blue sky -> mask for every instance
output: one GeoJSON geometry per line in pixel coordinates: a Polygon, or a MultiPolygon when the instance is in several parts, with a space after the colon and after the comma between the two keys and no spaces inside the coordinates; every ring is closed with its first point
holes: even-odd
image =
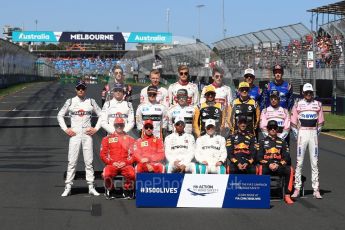
{"type": "MultiPolygon", "coordinates": [[[[27,30],[35,30],[35,19],[39,20],[37,26],[39,31],[69,31],[110,32],[114,31],[127,32],[135,31],[162,32],[167,32],[167,8],[170,8],[170,31],[175,35],[192,38],[198,36],[198,11],[196,5],[202,4],[206,6],[200,9],[200,34],[201,40],[209,44],[223,38],[222,31],[222,0],[127,0],[123,1],[115,0],[99,0],[95,1],[79,0],[62,0],[54,1],[32,0],[28,1],[18,0],[0,0],[0,26],[10,25],[23,27],[27,30]]],[[[227,30],[227,36],[232,36],[264,29],[302,22],[310,29],[311,14],[305,11],[315,7],[336,2],[336,0],[244,0],[237,1],[225,0],[225,26],[227,30]]]]}

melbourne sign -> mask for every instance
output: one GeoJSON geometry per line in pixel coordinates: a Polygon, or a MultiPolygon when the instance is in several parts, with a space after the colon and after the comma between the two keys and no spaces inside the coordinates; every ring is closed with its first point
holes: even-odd
{"type": "Polygon", "coordinates": [[[63,32],[41,31],[15,31],[12,35],[12,40],[15,42],[65,42],[88,43],[149,43],[172,44],[172,33],[142,32],[78,32],[63,32]]]}
{"type": "Polygon", "coordinates": [[[137,207],[206,207],[229,208],[270,208],[270,176],[242,175],[226,175],[204,174],[137,174],[136,196],[137,194],[136,203],[137,207]]]}

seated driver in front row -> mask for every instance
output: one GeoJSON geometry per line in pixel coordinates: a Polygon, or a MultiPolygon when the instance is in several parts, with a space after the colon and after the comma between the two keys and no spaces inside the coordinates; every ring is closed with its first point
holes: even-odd
{"type": "Polygon", "coordinates": [[[205,122],[206,134],[197,138],[196,143],[196,150],[195,157],[196,161],[200,164],[199,171],[202,174],[214,173],[215,174],[225,174],[226,172],[224,165],[223,165],[227,157],[227,153],[225,145],[225,138],[221,136],[216,134],[216,124],[215,120],[211,119],[207,119],[205,122]]]}
{"type": "Polygon", "coordinates": [[[258,175],[274,175],[285,176],[285,194],[284,201],[288,204],[292,204],[294,203],[290,196],[292,191],[293,181],[293,169],[289,163],[291,161],[290,157],[288,144],[282,139],[277,136],[278,130],[278,123],[274,120],[270,120],[267,125],[268,135],[267,137],[260,141],[258,154],[257,159],[260,165],[258,167],[258,175]]]}
{"type": "Polygon", "coordinates": [[[164,149],[164,145],[162,139],[154,136],[153,133],[154,129],[153,120],[145,120],[143,126],[143,132],[142,137],[135,142],[133,146],[134,156],[135,162],[137,162],[136,169],[136,173],[164,173],[165,169],[162,162],[165,158],[164,149]]]}
{"type": "Polygon", "coordinates": [[[175,132],[169,135],[165,139],[165,153],[167,161],[166,169],[167,173],[191,173],[195,174],[197,172],[195,163],[191,162],[194,158],[195,146],[195,141],[193,135],[185,132],[185,123],[183,117],[176,117],[174,126],[175,132]]]}
{"type": "Polygon", "coordinates": [[[103,138],[102,141],[100,155],[101,160],[106,164],[102,174],[104,181],[105,191],[105,195],[106,199],[111,199],[115,198],[113,193],[114,189],[113,178],[120,174],[124,176],[125,180],[123,197],[129,199],[134,199],[134,188],[135,172],[133,166],[133,158],[130,150],[135,140],[124,132],[125,124],[125,120],[121,118],[116,118],[114,121],[115,132],[103,138]]]}
{"type": "Polygon", "coordinates": [[[239,116],[238,121],[238,125],[237,123],[238,129],[234,135],[230,136],[227,140],[226,145],[229,163],[228,170],[227,170],[229,174],[255,174],[255,168],[254,161],[256,154],[256,146],[255,148],[256,141],[255,137],[251,133],[246,130],[247,126],[247,120],[246,116],[239,116]]]}

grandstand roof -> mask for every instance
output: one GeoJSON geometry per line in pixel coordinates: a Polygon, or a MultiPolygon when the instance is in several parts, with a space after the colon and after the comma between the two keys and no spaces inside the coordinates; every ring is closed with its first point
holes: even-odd
{"type": "Polygon", "coordinates": [[[226,38],[217,42],[213,43],[218,50],[238,47],[249,47],[263,43],[288,43],[292,40],[299,40],[312,32],[309,29],[301,23],[296,24],[270,29],[266,29],[258,31],[233,37],[226,38]]]}
{"type": "Polygon", "coordinates": [[[345,1],[342,1],[334,3],[319,7],[313,9],[307,10],[307,12],[318,13],[332,14],[337,15],[345,15],[345,1]]]}

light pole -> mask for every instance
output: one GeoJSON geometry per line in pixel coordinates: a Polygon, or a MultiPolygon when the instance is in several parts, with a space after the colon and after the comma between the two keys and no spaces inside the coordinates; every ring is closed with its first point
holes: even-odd
{"type": "Polygon", "coordinates": [[[226,35],[225,20],[225,15],[224,11],[225,5],[224,0],[222,0],[222,28],[223,32],[222,30],[223,34],[223,39],[225,39],[226,35]]]}
{"type": "MultiPolygon", "coordinates": [[[[37,33],[37,28],[38,20],[36,18],[35,23],[35,29],[37,33]]],[[[37,52],[37,43],[35,43],[35,49],[37,52]]]]}
{"type": "Polygon", "coordinates": [[[195,6],[198,8],[198,39],[202,40],[201,39],[200,30],[200,11],[202,7],[206,7],[205,6],[204,4],[200,4],[195,6]]]}
{"type": "Polygon", "coordinates": [[[170,10],[171,9],[167,8],[166,13],[167,27],[167,31],[169,34],[170,30],[170,10]]]}

